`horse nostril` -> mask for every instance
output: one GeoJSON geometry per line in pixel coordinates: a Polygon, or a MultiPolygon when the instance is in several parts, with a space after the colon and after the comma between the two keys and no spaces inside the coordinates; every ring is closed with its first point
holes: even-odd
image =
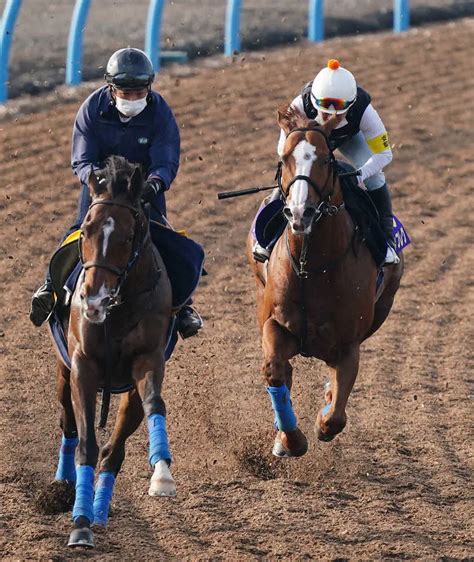
{"type": "Polygon", "coordinates": [[[101,302],[101,305],[105,307],[110,303],[110,297],[108,296],[106,297],[104,297],[101,302]]]}
{"type": "Polygon", "coordinates": [[[303,215],[306,218],[310,218],[315,215],[316,210],[313,207],[309,207],[305,209],[303,215]]]}
{"type": "Polygon", "coordinates": [[[80,293],[80,300],[83,301],[85,300],[85,295],[84,293],[80,293]]]}
{"type": "Polygon", "coordinates": [[[283,210],[284,215],[288,218],[292,218],[292,212],[290,208],[289,207],[285,207],[283,210]]]}

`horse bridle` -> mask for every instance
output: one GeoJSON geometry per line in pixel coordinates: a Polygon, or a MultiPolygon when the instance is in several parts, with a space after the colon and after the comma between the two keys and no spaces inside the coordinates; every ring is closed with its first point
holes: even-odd
{"type": "Polygon", "coordinates": [[[309,176],[303,175],[297,175],[293,177],[286,187],[286,194],[283,188],[282,181],[282,164],[280,161],[277,171],[276,177],[282,200],[286,206],[287,195],[292,185],[298,180],[302,180],[308,183],[315,191],[318,195],[320,199],[319,204],[308,204],[305,211],[312,213],[311,226],[314,222],[318,222],[323,216],[334,216],[344,207],[344,203],[338,206],[332,204],[331,200],[335,187],[337,175],[337,166],[335,157],[333,151],[330,146],[328,137],[325,132],[318,128],[314,127],[300,127],[291,130],[287,135],[287,139],[293,132],[307,132],[311,131],[316,132],[322,135],[329,151],[329,155],[322,163],[330,165],[326,181],[321,191],[316,183],[309,176]],[[332,183],[331,190],[325,195],[329,181],[332,176],[332,183]]]}
{"type": "Polygon", "coordinates": [[[91,203],[88,212],[95,206],[100,205],[107,205],[121,207],[131,210],[135,223],[130,257],[125,268],[121,269],[113,265],[107,263],[96,261],[90,261],[84,262],[82,250],[82,246],[84,235],[81,227],[79,243],[79,250],[80,260],[84,270],[86,271],[92,268],[99,268],[107,270],[117,276],[117,284],[110,294],[106,297],[107,301],[106,307],[109,308],[117,304],[120,291],[130,272],[135,264],[148,237],[148,231],[144,232],[143,224],[140,220],[140,214],[138,208],[125,203],[120,203],[109,200],[99,200],[91,203]]]}
{"type": "MultiPolygon", "coordinates": [[[[288,221],[288,217],[285,213],[287,195],[291,187],[296,181],[301,180],[306,181],[316,192],[320,198],[319,204],[308,204],[304,212],[310,220],[310,226],[317,222],[324,216],[334,216],[345,207],[344,201],[339,205],[335,205],[331,203],[331,196],[333,195],[337,178],[337,163],[333,151],[330,146],[328,137],[324,131],[316,127],[302,127],[293,129],[287,134],[287,138],[293,133],[298,131],[303,132],[313,131],[322,135],[329,151],[328,157],[324,160],[323,164],[329,164],[329,169],[325,184],[321,190],[309,176],[303,175],[298,175],[293,177],[286,187],[286,194],[283,189],[282,182],[282,164],[280,161],[277,171],[276,177],[281,196],[285,206],[283,210],[283,214],[288,221]],[[329,192],[325,195],[330,178],[332,178],[332,184],[329,192]],[[309,214],[305,213],[309,210],[309,214]]],[[[288,254],[292,268],[295,273],[300,279],[304,279],[308,277],[308,272],[306,269],[309,238],[309,234],[303,234],[303,242],[299,259],[299,267],[291,252],[287,228],[286,233],[286,245],[288,254]]]]}

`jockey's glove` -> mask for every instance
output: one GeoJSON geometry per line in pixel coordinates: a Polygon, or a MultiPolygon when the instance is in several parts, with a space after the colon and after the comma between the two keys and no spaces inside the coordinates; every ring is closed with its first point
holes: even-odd
{"type": "Polygon", "coordinates": [[[142,201],[146,203],[154,200],[159,193],[166,191],[165,183],[160,178],[154,177],[150,178],[146,181],[142,196],[142,201]]]}
{"type": "Polygon", "coordinates": [[[360,188],[363,190],[367,191],[367,187],[366,187],[364,179],[362,177],[362,173],[361,169],[358,169],[357,171],[358,173],[356,177],[358,186],[360,188]]]}

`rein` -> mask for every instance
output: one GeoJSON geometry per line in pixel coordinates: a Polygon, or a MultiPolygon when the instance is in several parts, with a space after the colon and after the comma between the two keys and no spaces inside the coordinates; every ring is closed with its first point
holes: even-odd
{"type": "MultiPolygon", "coordinates": [[[[282,162],[278,165],[276,178],[282,199],[286,207],[287,194],[292,185],[299,180],[305,181],[313,188],[320,198],[319,205],[312,204],[307,206],[304,212],[310,211],[311,216],[307,215],[311,219],[310,226],[320,221],[323,216],[336,216],[345,206],[344,201],[339,205],[332,205],[331,200],[337,180],[337,164],[326,133],[319,128],[309,127],[294,128],[287,136],[295,132],[305,132],[312,131],[320,133],[324,138],[329,151],[329,155],[324,162],[329,168],[325,184],[321,190],[309,176],[301,175],[294,176],[286,187],[286,194],[283,189],[282,180],[282,162]],[[332,183],[329,193],[325,194],[331,177],[332,183]]],[[[305,302],[305,285],[304,280],[308,278],[310,273],[321,273],[335,268],[348,254],[353,244],[358,229],[354,229],[353,235],[344,253],[334,260],[311,271],[307,271],[307,255],[309,247],[309,234],[303,234],[303,241],[298,264],[291,252],[289,237],[289,223],[285,233],[287,252],[292,269],[300,281],[302,323],[300,333],[300,355],[306,355],[305,351],[307,335],[307,318],[305,302]]],[[[283,212],[286,219],[289,217],[283,212]]]]}
{"type": "Polygon", "coordinates": [[[144,234],[144,229],[139,216],[139,211],[136,207],[123,203],[119,203],[109,200],[103,201],[95,201],[90,205],[89,210],[96,205],[106,205],[126,208],[131,211],[135,222],[131,255],[124,269],[121,269],[113,265],[101,262],[96,262],[92,261],[84,262],[82,250],[82,244],[84,236],[82,230],[81,233],[79,246],[80,260],[85,271],[92,268],[100,268],[111,272],[118,277],[117,285],[107,298],[106,311],[106,317],[104,323],[105,369],[104,384],[102,390],[99,425],[99,428],[105,428],[109,411],[111,393],[112,371],[112,353],[110,339],[110,329],[109,314],[111,309],[120,304],[118,301],[120,292],[130,272],[140,256],[141,252],[149,238],[149,229],[144,234]]]}
{"type": "MultiPolygon", "coordinates": [[[[278,185],[285,206],[290,187],[297,181],[300,180],[306,181],[316,192],[320,198],[319,205],[311,204],[306,207],[305,212],[309,210],[312,214],[310,226],[318,222],[324,216],[333,216],[337,215],[339,211],[345,207],[344,201],[339,206],[331,204],[331,196],[333,195],[337,178],[337,164],[327,136],[321,129],[312,127],[303,127],[294,129],[288,133],[287,138],[294,132],[317,132],[324,137],[329,153],[323,164],[330,164],[325,184],[321,190],[309,176],[301,175],[294,176],[286,187],[286,194],[283,189],[282,180],[282,162],[279,162],[277,170],[276,178],[278,185]],[[325,195],[330,178],[332,178],[332,183],[331,190],[325,195]]],[[[304,279],[308,277],[308,271],[306,271],[307,257],[309,242],[309,234],[303,234],[303,244],[299,259],[299,269],[295,260],[290,251],[288,233],[288,228],[286,234],[286,245],[289,258],[294,272],[299,278],[304,279]]],[[[352,240],[343,255],[337,261],[345,257],[351,246],[352,240]]],[[[313,272],[318,272],[323,271],[328,268],[324,267],[313,272]]]]}

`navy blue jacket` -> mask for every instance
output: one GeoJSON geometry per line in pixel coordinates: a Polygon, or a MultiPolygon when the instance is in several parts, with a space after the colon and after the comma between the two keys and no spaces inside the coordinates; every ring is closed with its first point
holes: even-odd
{"type": "Polygon", "coordinates": [[[138,115],[125,122],[121,122],[118,111],[115,106],[108,86],[103,86],[94,92],[87,98],[78,111],[73,129],[71,162],[74,172],[80,179],[83,185],[87,184],[91,169],[91,163],[95,169],[110,155],[122,156],[133,162],[143,164],[147,177],[160,177],[168,190],[176,175],[179,167],[180,147],[179,129],[172,111],[162,96],[155,92],[150,93],[147,107],[138,115]]]}

